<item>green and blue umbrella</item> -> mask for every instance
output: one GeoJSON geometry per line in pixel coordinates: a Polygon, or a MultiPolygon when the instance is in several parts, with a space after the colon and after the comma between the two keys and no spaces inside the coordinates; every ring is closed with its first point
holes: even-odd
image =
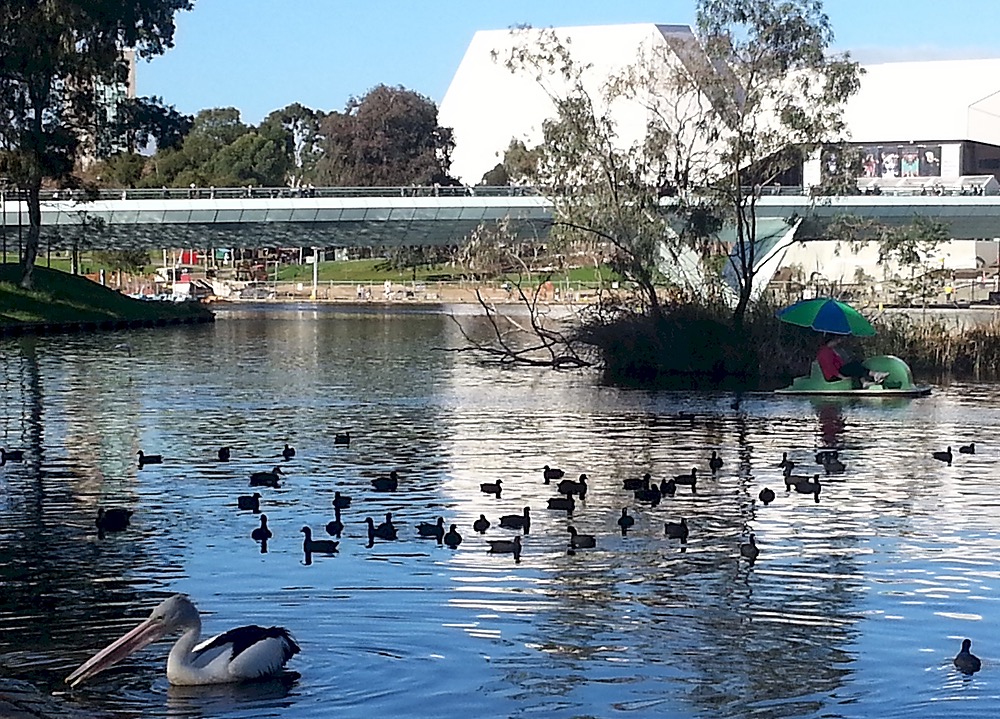
{"type": "Polygon", "coordinates": [[[830,298],[818,298],[800,301],[777,312],[777,316],[780,320],[797,326],[808,327],[820,332],[842,335],[865,336],[872,336],[876,334],[874,327],[860,312],[843,302],[830,298]]]}

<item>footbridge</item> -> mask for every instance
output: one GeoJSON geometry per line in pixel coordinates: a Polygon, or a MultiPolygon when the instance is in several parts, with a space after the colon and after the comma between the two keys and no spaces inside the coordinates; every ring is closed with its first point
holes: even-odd
{"type": "MultiPolygon", "coordinates": [[[[551,223],[551,202],[529,187],[429,188],[421,187],[386,188],[310,188],[302,191],[285,188],[208,188],[102,191],[93,197],[61,191],[45,193],[42,204],[42,247],[64,250],[74,246],[102,249],[185,247],[336,247],[458,244],[481,224],[507,220],[510,232],[522,239],[545,238],[551,223]]],[[[867,195],[816,198],[785,190],[759,198],[758,218],[794,224],[796,219],[819,221],[801,225],[814,228],[837,215],[852,214],[892,224],[904,224],[922,216],[946,223],[955,239],[1000,238],[1000,195],[913,196],[867,195]]],[[[0,193],[0,235],[6,248],[16,247],[27,226],[27,203],[0,193]]]]}

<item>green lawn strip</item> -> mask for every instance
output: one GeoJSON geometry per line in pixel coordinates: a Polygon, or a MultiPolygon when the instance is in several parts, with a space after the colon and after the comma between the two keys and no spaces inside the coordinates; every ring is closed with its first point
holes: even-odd
{"type": "Polygon", "coordinates": [[[136,300],[84,278],[44,267],[36,267],[34,273],[34,290],[25,290],[19,287],[20,269],[16,264],[0,264],[0,324],[15,324],[29,322],[60,323],[67,322],[87,322],[107,320],[121,320],[168,319],[205,315],[210,311],[196,303],[179,303],[136,300]]]}

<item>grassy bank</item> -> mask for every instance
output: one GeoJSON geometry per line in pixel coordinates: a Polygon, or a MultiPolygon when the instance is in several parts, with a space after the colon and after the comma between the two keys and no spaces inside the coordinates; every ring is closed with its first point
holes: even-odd
{"type": "Polygon", "coordinates": [[[166,320],[207,315],[209,311],[204,307],[195,303],[175,303],[135,300],[84,278],[44,267],[36,267],[34,274],[35,288],[29,291],[19,288],[20,270],[16,264],[1,264],[0,269],[0,324],[95,322],[110,320],[166,320]]]}

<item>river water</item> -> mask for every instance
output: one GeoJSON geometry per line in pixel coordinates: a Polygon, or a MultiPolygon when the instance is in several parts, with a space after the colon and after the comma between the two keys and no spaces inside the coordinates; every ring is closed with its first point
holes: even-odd
{"type": "Polygon", "coordinates": [[[482,368],[468,355],[440,350],[462,343],[452,319],[433,311],[390,312],[302,307],[224,310],[213,325],[118,334],[7,340],[0,344],[0,442],[26,451],[25,461],[0,467],[0,675],[29,680],[56,697],[67,713],[118,717],[619,716],[632,717],[994,717],[1000,714],[1000,538],[997,483],[1000,394],[996,385],[955,384],[921,399],[857,404],[765,395],[651,393],[600,387],[592,374],[482,368]],[[184,591],[199,605],[207,634],[250,623],[288,627],[303,649],[288,665],[302,677],[292,682],[218,688],[170,688],[163,673],[169,641],[155,644],[70,693],[60,680],[84,659],[145,617],[158,600],[184,591]],[[726,460],[720,472],[652,508],[635,503],[621,481],[648,471],[657,479],[704,467],[713,448],[726,460]],[[785,492],[777,462],[786,451],[811,475],[815,447],[840,445],[847,472],[823,480],[821,499],[785,492]],[[258,489],[274,535],[265,552],[250,537],[259,517],[235,507],[251,473],[277,464],[288,474],[281,489],[258,489]],[[299,528],[306,524],[322,539],[335,489],[353,497],[338,555],[305,557],[299,528]],[[555,489],[541,482],[544,463],[590,477],[590,491],[571,517],[545,508],[555,489]],[[521,560],[486,553],[487,540],[514,536],[496,521],[528,505],[533,513],[521,560]],[[440,517],[457,525],[465,540],[455,551],[416,537],[415,524],[440,517]],[[130,530],[100,538],[93,523],[98,506],[123,506],[135,511],[130,530]],[[363,518],[392,512],[401,539],[367,548],[363,518]],[[972,679],[957,673],[950,662],[967,636],[985,665],[972,679]],[[597,537],[597,548],[567,553],[567,521],[597,537]],[[974,441],[978,451],[943,465],[930,452],[974,441]],[[686,546],[664,537],[664,522],[685,517],[691,531],[686,546]],[[397,468],[399,492],[375,493],[368,482],[397,468]],[[753,566],[739,557],[739,546],[752,530],[762,551],[753,566]],[[137,450],[165,455],[163,464],[136,468],[137,450]],[[625,538],[615,522],[627,505],[637,522],[625,538]],[[500,499],[479,492],[479,483],[503,479],[500,499]],[[764,485],[777,490],[777,501],[765,508],[755,498],[764,485]],[[483,538],[471,529],[481,512],[495,524],[483,538]],[[351,445],[334,446],[335,432],[350,429],[351,445]],[[232,446],[232,462],[216,462],[216,449],[232,446]],[[298,449],[286,463],[279,453],[287,441],[298,449]]]}

